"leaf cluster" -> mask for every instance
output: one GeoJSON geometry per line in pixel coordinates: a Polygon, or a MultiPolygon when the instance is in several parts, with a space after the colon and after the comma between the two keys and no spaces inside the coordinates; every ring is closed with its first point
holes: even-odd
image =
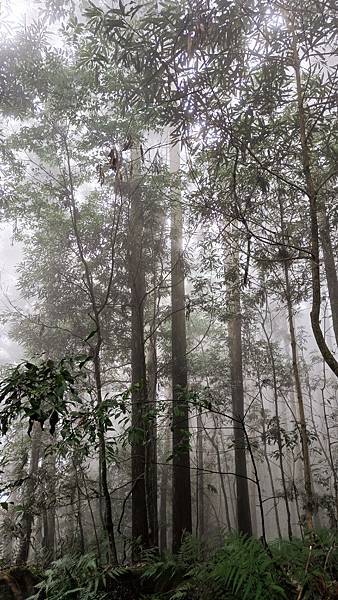
{"type": "Polygon", "coordinates": [[[48,421],[51,434],[54,434],[60,416],[68,414],[68,407],[79,399],[75,383],[80,374],[80,370],[85,364],[87,357],[81,356],[76,359],[70,358],[63,358],[58,361],[48,359],[36,364],[27,361],[16,366],[0,384],[0,419],[2,435],[6,435],[9,427],[15,419],[19,417],[28,418],[29,424],[28,433],[31,433],[34,422],[40,423],[41,427],[48,421]],[[74,372],[77,365],[78,373],[74,372]]]}

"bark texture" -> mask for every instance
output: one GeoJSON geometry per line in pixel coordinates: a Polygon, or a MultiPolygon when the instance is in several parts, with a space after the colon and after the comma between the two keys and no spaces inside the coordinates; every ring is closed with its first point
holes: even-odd
{"type": "Polygon", "coordinates": [[[41,427],[40,423],[34,422],[32,430],[32,438],[30,460],[28,473],[28,477],[24,491],[24,496],[23,503],[24,507],[21,525],[21,534],[19,542],[19,547],[16,562],[17,565],[23,565],[27,563],[29,555],[34,518],[34,492],[36,487],[41,445],[41,427]]]}
{"type": "Polygon", "coordinates": [[[231,367],[231,384],[232,408],[234,423],[234,438],[235,460],[236,484],[237,519],[238,527],[239,531],[249,536],[252,536],[252,528],[249,495],[247,474],[246,451],[246,438],[244,428],[244,398],[243,375],[242,352],[242,326],[239,273],[239,257],[237,251],[233,251],[232,255],[230,268],[228,272],[228,293],[230,313],[229,317],[228,326],[229,343],[231,367]]]}
{"type": "Polygon", "coordinates": [[[144,305],[146,294],[143,250],[144,228],[144,214],[142,202],[141,187],[140,158],[137,150],[133,147],[131,154],[130,219],[129,228],[129,267],[131,298],[131,355],[132,387],[132,421],[133,437],[131,447],[132,479],[132,539],[138,543],[134,548],[134,559],[138,557],[139,547],[149,547],[149,535],[146,490],[146,414],[148,410],[148,402],[144,337],[144,305]]]}
{"type": "MultiPolygon", "coordinates": [[[[173,546],[173,551],[177,552],[180,547],[184,533],[192,531],[191,496],[189,437],[189,408],[187,400],[187,384],[186,331],[185,304],[185,279],[183,255],[183,221],[180,195],[178,194],[173,198],[171,212],[171,296],[172,318],[172,378],[173,400],[172,428],[173,432],[173,546]]],[[[179,166],[179,148],[175,146],[170,148],[170,168],[173,173],[178,172],[179,166]]]]}
{"type": "Polygon", "coordinates": [[[326,277],[329,295],[333,328],[336,344],[338,348],[338,278],[330,232],[330,227],[329,220],[324,202],[322,200],[322,205],[319,214],[319,226],[320,238],[323,254],[326,277]]]}

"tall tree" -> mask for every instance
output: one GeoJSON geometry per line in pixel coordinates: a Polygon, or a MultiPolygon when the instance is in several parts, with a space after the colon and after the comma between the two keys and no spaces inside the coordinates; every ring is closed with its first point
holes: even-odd
{"type": "MultiPolygon", "coordinates": [[[[172,201],[171,212],[171,304],[172,381],[173,404],[172,409],[173,451],[173,551],[177,552],[180,547],[183,535],[192,531],[191,494],[190,461],[189,407],[187,395],[188,391],[187,364],[186,318],[185,311],[185,273],[183,251],[183,217],[180,193],[177,191],[172,201]]],[[[178,176],[180,165],[180,150],[178,144],[170,146],[170,171],[178,176]]]]}
{"type": "Polygon", "coordinates": [[[338,281],[337,270],[334,251],[331,236],[329,217],[327,211],[324,198],[321,198],[319,205],[318,218],[320,239],[323,253],[324,262],[327,284],[329,295],[333,328],[336,345],[338,346],[338,281]]]}
{"type": "Polygon", "coordinates": [[[231,389],[234,437],[235,466],[236,480],[237,520],[239,531],[247,535],[252,535],[252,530],[248,483],[248,479],[246,457],[246,450],[247,442],[244,429],[245,423],[243,373],[242,332],[242,323],[240,289],[240,278],[239,255],[238,249],[232,248],[230,262],[227,272],[228,301],[229,307],[228,334],[231,368],[231,389]]]}
{"type": "Polygon", "coordinates": [[[204,431],[202,417],[199,411],[197,417],[197,438],[196,443],[197,465],[196,493],[197,505],[197,523],[196,530],[199,537],[203,538],[205,534],[205,492],[204,467],[203,433],[204,431]]]}
{"type": "Polygon", "coordinates": [[[38,473],[39,462],[41,446],[41,427],[40,423],[34,423],[32,430],[32,440],[27,481],[24,490],[23,507],[24,507],[21,526],[21,533],[19,541],[19,546],[16,561],[18,565],[26,564],[28,560],[31,544],[31,540],[35,514],[34,499],[34,495],[38,473]]]}
{"type": "MultiPolygon", "coordinates": [[[[292,64],[295,75],[297,107],[297,113],[299,124],[299,134],[301,149],[301,160],[305,182],[305,189],[309,204],[310,228],[311,266],[312,298],[312,305],[310,314],[313,333],[319,349],[323,358],[335,375],[338,377],[338,362],[328,347],[322,330],[320,321],[321,299],[320,260],[320,254],[319,239],[320,235],[319,218],[318,195],[325,182],[337,174],[337,170],[329,172],[322,181],[316,181],[313,172],[310,142],[310,132],[307,125],[306,107],[304,103],[304,95],[303,70],[299,54],[299,41],[297,33],[297,26],[302,29],[302,23],[296,23],[296,19],[299,15],[291,10],[286,11],[286,20],[291,33],[292,55],[292,64]]],[[[308,494],[310,494],[310,480],[306,484],[308,488],[308,494]]],[[[309,516],[309,525],[311,520],[309,516]]]]}
{"type": "MultiPolygon", "coordinates": [[[[292,297],[292,291],[289,270],[289,262],[286,256],[283,262],[283,267],[285,282],[285,291],[288,319],[292,360],[292,367],[298,406],[299,415],[300,433],[302,447],[304,480],[306,499],[305,508],[307,525],[309,530],[313,530],[313,514],[314,508],[313,491],[311,469],[309,447],[309,441],[307,427],[307,421],[305,412],[303,392],[300,374],[296,334],[294,320],[294,313],[292,297]]],[[[285,234],[284,210],[282,197],[279,194],[279,199],[282,239],[284,245],[287,240],[285,234]]]]}
{"type": "Polygon", "coordinates": [[[141,159],[137,144],[134,142],[131,153],[130,191],[129,196],[130,202],[129,243],[129,269],[131,296],[131,327],[132,415],[132,440],[131,449],[132,471],[132,537],[135,542],[134,551],[134,557],[138,555],[140,547],[149,547],[149,534],[146,489],[146,421],[148,408],[148,395],[146,373],[145,346],[144,337],[144,306],[146,295],[144,255],[144,222],[143,201],[141,191],[141,159]]]}
{"type": "Polygon", "coordinates": [[[52,440],[48,440],[52,448],[45,447],[45,454],[42,465],[43,474],[45,481],[45,488],[43,512],[43,528],[42,547],[44,551],[44,561],[46,565],[50,564],[54,559],[55,553],[56,525],[56,450],[53,446],[52,440]]]}
{"type": "Polygon", "coordinates": [[[272,334],[272,328],[271,315],[268,303],[268,299],[266,296],[266,310],[262,320],[262,326],[267,345],[268,355],[270,362],[272,374],[273,396],[275,410],[276,430],[276,438],[278,449],[278,458],[281,476],[285,506],[287,518],[287,527],[289,540],[292,541],[292,533],[291,516],[287,485],[285,473],[283,443],[281,431],[281,425],[279,405],[276,364],[273,345],[271,340],[272,334]],[[268,330],[268,324],[267,317],[268,313],[270,318],[270,330],[268,330]]]}

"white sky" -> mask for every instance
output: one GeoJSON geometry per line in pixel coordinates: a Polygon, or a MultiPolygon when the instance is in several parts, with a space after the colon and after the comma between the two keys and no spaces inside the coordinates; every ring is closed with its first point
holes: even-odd
{"type": "Polygon", "coordinates": [[[25,24],[30,16],[31,8],[31,4],[30,0],[0,0],[0,10],[1,26],[1,30],[10,28],[11,25],[15,26],[16,25],[25,24]]]}

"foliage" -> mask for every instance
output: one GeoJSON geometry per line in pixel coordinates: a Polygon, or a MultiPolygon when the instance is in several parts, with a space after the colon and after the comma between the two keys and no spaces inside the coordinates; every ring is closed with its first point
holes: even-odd
{"type": "MultiPolygon", "coordinates": [[[[19,364],[8,372],[6,377],[0,381],[0,416],[1,432],[4,437],[10,427],[19,418],[28,420],[28,435],[31,435],[34,422],[40,423],[42,430],[47,421],[51,435],[55,435],[57,424],[60,441],[55,442],[61,454],[65,454],[71,449],[88,456],[90,446],[96,443],[98,430],[100,426],[105,431],[114,431],[122,427],[122,431],[107,443],[108,460],[116,460],[117,445],[124,446],[128,443],[132,444],[140,433],[129,424],[130,418],[128,403],[130,396],[131,388],[110,398],[108,395],[95,409],[89,399],[91,388],[86,381],[88,373],[84,368],[92,358],[87,355],[77,355],[67,356],[57,361],[51,359],[41,360],[36,363],[27,361],[19,364]]],[[[0,506],[6,508],[7,503],[1,502],[0,506]]]]}
{"type": "Polygon", "coordinates": [[[224,546],[207,566],[203,577],[199,572],[195,573],[203,587],[210,584],[215,590],[217,597],[224,597],[219,595],[225,589],[229,590],[235,597],[256,600],[280,599],[288,597],[281,586],[280,575],[272,558],[263,546],[261,542],[256,539],[234,534],[227,538],[224,546]]]}
{"type": "Polygon", "coordinates": [[[300,587],[304,590],[302,598],[330,597],[330,589],[333,581],[337,580],[338,572],[338,555],[337,536],[335,532],[331,532],[327,530],[319,530],[305,544],[302,540],[296,539],[291,542],[284,540],[271,544],[271,548],[274,558],[278,564],[288,575],[291,580],[297,582],[300,587]]]}
{"type": "Polygon", "coordinates": [[[67,405],[74,403],[78,398],[75,382],[74,366],[81,367],[85,364],[87,357],[81,356],[80,361],[72,358],[63,358],[57,362],[50,359],[45,360],[38,364],[30,362],[25,362],[16,366],[0,384],[0,403],[1,407],[0,418],[2,435],[6,434],[11,423],[19,416],[26,416],[29,421],[28,433],[30,434],[35,421],[40,423],[42,427],[47,420],[49,422],[50,432],[53,434],[60,415],[67,413],[67,405]]]}
{"type": "MultiPolygon", "coordinates": [[[[209,2],[165,2],[160,5],[149,3],[141,14],[125,8],[104,9],[91,4],[86,11],[91,38],[86,61],[104,70],[113,58],[128,71],[128,83],[123,90],[135,111],[159,113],[161,125],[170,124],[174,136],[184,141],[198,172],[194,182],[193,202],[198,195],[200,217],[209,217],[214,226],[217,218],[238,221],[241,239],[248,244],[248,266],[251,253],[264,269],[288,266],[297,272],[299,285],[293,281],[293,296],[309,298],[310,282],[318,297],[317,282],[308,270],[308,238],[318,247],[318,216],[320,203],[314,212],[310,204],[303,201],[309,196],[306,161],[311,163],[310,175],[314,191],[314,208],[320,195],[337,179],[337,167],[331,162],[335,151],[336,119],[332,110],[332,89],[337,83],[337,67],[333,55],[336,38],[332,3],[309,0],[301,8],[291,0],[283,4],[262,0],[237,3],[216,0],[211,7],[209,2]],[[316,221],[316,227],[309,231],[310,218],[303,220],[304,211],[316,221]],[[99,52],[105,46],[104,56],[99,52]],[[306,266],[300,270],[297,263],[306,266]]],[[[314,326],[314,334],[321,353],[337,376],[338,364],[322,344],[318,321],[314,326]]],[[[247,270],[243,279],[247,283],[247,270]]],[[[320,306],[320,296],[315,303],[320,306]]]]}
{"type": "Polygon", "coordinates": [[[158,594],[165,594],[171,596],[172,592],[176,594],[181,593],[191,585],[191,581],[186,581],[187,576],[189,579],[189,572],[193,565],[198,565],[202,558],[202,553],[203,549],[200,541],[190,535],[186,535],[182,543],[180,550],[176,556],[169,554],[162,560],[150,560],[143,573],[142,578],[145,581],[151,581],[155,587],[158,594]]]}
{"type": "Polygon", "coordinates": [[[319,597],[334,598],[334,582],[336,577],[337,549],[334,534],[327,531],[316,533],[316,539],[309,542],[298,539],[291,542],[281,541],[271,543],[267,549],[259,540],[236,534],[229,535],[225,538],[224,545],[208,559],[203,561],[201,554],[201,546],[193,537],[187,536],[177,557],[168,556],[164,560],[151,563],[147,566],[142,577],[153,582],[156,593],[144,598],[171,600],[237,600],[241,599],[252,600],[272,600],[297,598],[301,590],[303,599],[314,600],[319,597]]]}
{"type": "Polygon", "coordinates": [[[177,556],[168,555],[162,560],[155,559],[151,553],[145,558],[146,566],[140,565],[135,568],[100,566],[94,553],[82,555],[68,555],[54,562],[44,575],[43,581],[36,586],[37,592],[30,600],[46,597],[50,600],[60,600],[65,597],[80,600],[88,600],[112,598],[112,592],[119,590],[119,598],[124,597],[121,590],[128,590],[126,598],[134,597],[135,589],[134,583],[143,593],[142,598],[150,600],[260,600],[296,599],[301,591],[302,599],[334,598],[334,582],[337,575],[338,554],[335,535],[324,530],[317,533],[315,539],[305,542],[301,540],[272,542],[268,550],[256,539],[234,534],[227,536],[222,547],[207,559],[202,560],[206,549],[192,536],[185,537],[181,550],[177,556]]]}
{"type": "Polygon", "coordinates": [[[77,555],[68,555],[54,562],[51,567],[45,573],[44,580],[36,586],[39,591],[29,600],[37,600],[44,596],[50,600],[61,600],[65,598],[81,600],[103,600],[109,597],[104,590],[108,587],[108,580],[117,580],[121,575],[126,573],[127,569],[123,567],[100,567],[94,553],[89,553],[81,556],[77,555]]]}

